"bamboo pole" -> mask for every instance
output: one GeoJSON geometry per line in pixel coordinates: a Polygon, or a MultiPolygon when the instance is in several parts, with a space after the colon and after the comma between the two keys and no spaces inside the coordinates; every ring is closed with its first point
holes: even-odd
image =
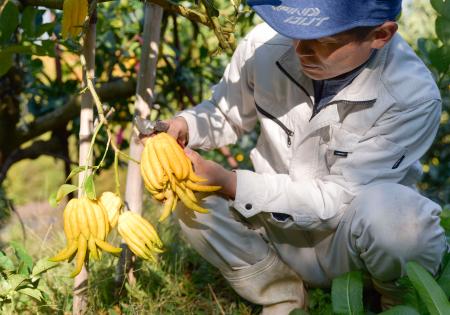
{"type": "MultiPolygon", "coordinates": [[[[88,154],[93,133],[93,97],[87,89],[82,95],[81,104],[80,121],[79,142],[79,165],[92,165],[93,161],[92,155],[89,159],[88,154]]],[[[95,57],[96,35],[96,13],[95,9],[89,21],[89,25],[83,43],[83,55],[86,61],[86,71],[83,71],[83,79],[82,88],[87,87],[87,79],[86,75],[92,78],[95,76],[95,57]]],[[[73,315],[85,314],[87,311],[88,295],[88,258],[80,273],[74,278],[73,303],[73,315]]],[[[78,197],[83,196],[83,186],[84,180],[90,173],[89,169],[79,174],[79,182],[78,197]]]]}
{"type": "MultiPolygon", "coordinates": [[[[163,8],[145,1],[144,8],[143,45],[141,51],[141,57],[136,90],[135,113],[143,118],[148,118],[154,97],[154,88],[156,73],[156,67],[158,56],[158,50],[160,38],[161,23],[163,8]]],[[[143,191],[142,179],[140,175],[140,169],[139,165],[130,160],[128,164],[125,197],[125,203],[128,210],[141,214],[142,213],[143,191]]],[[[117,268],[117,273],[116,282],[122,283],[126,272],[127,274],[129,283],[134,285],[135,279],[132,266],[129,257],[131,257],[129,250],[123,250],[117,268]]],[[[139,162],[143,147],[137,134],[133,131],[131,136],[130,145],[130,156],[139,162]]],[[[124,249],[124,244],[121,245],[124,249]]]]}

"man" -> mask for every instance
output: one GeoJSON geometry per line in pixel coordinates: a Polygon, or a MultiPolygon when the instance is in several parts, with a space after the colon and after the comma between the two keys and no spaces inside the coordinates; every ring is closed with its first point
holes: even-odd
{"type": "Polygon", "coordinates": [[[213,162],[205,160],[192,150],[186,150],[198,174],[208,179],[209,184],[222,186],[221,195],[205,198],[203,206],[211,209],[209,214],[194,214],[178,208],[177,219],[187,239],[202,256],[219,269],[238,294],[254,303],[263,305],[263,314],[288,314],[291,309],[305,307],[305,287],[328,287],[333,278],[351,270],[363,270],[370,276],[375,287],[384,295],[393,297],[397,289],[395,281],[404,274],[407,261],[417,261],[433,274],[437,272],[447,243],[439,224],[440,206],[420,195],[414,187],[421,174],[419,159],[431,145],[439,126],[441,105],[439,92],[429,71],[398,34],[395,20],[401,9],[401,0],[248,0],[249,4],[267,24],[258,25],[239,45],[220,82],[214,87],[212,98],[170,120],[169,134],[190,147],[208,150],[236,142],[243,133],[251,131],[258,122],[261,130],[256,147],[250,154],[256,172],[244,170],[229,171],[213,162]]]}

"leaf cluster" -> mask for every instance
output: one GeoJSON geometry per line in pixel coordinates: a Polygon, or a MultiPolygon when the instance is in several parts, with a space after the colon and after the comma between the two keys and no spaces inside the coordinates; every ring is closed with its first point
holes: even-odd
{"type": "Polygon", "coordinates": [[[444,205],[450,203],[450,162],[450,129],[449,121],[450,115],[450,10],[450,2],[441,0],[431,0],[431,4],[438,15],[435,24],[435,28],[437,37],[424,38],[420,38],[417,45],[418,53],[432,72],[436,80],[442,96],[442,111],[441,122],[436,139],[429,151],[422,160],[424,167],[424,176],[422,181],[419,186],[429,197],[444,205]]]}
{"type": "Polygon", "coordinates": [[[0,50],[0,76],[4,75],[14,63],[13,55],[19,53],[21,54],[43,56],[54,56],[54,51],[55,43],[50,38],[46,39],[41,38],[44,34],[51,35],[52,31],[55,27],[55,23],[43,23],[43,18],[44,10],[32,7],[25,7],[21,13],[18,5],[8,0],[0,16],[0,50]],[[20,24],[22,32],[18,33],[15,31],[20,24]]]}
{"type": "Polygon", "coordinates": [[[41,302],[45,302],[45,289],[41,284],[42,275],[49,270],[57,266],[59,264],[48,261],[46,257],[34,263],[32,258],[21,244],[13,241],[10,245],[11,252],[9,255],[4,251],[0,251],[0,309],[2,313],[12,313],[25,306],[29,298],[41,302]]]}

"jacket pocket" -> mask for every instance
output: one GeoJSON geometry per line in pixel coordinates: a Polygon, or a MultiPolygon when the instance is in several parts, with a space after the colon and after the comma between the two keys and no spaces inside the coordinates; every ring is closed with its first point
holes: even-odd
{"type": "Polygon", "coordinates": [[[349,161],[348,167],[343,170],[343,174],[346,179],[357,184],[368,184],[376,179],[390,181],[396,181],[399,176],[399,168],[406,156],[407,152],[406,148],[389,140],[384,137],[379,135],[358,144],[358,149],[354,151],[349,161]]]}
{"type": "Polygon", "coordinates": [[[335,174],[339,173],[343,163],[344,163],[350,158],[353,153],[354,149],[358,142],[361,137],[344,129],[338,124],[334,124],[329,126],[329,141],[326,148],[325,154],[325,158],[326,164],[330,174],[335,174]]]}
{"type": "Polygon", "coordinates": [[[292,139],[291,139],[294,135],[294,131],[291,130],[282,123],[279,119],[268,112],[261,107],[255,102],[255,105],[258,112],[267,118],[271,120],[278,125],[279,125],[282,130],[286,133],[287,139],[287,143],[288,147],[290,147],[292,143],[292,139]]]}

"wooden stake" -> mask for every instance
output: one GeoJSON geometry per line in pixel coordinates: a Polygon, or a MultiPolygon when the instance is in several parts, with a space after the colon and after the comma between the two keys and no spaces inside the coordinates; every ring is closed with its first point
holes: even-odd
{"type": "MultiPolygon", "coordinates": [[[[93,161],[92,155],[87,161],[91,139],[93,134],[93,98],[88,89],[82,94],[81,105],[80,120],[79,143],[79,165],[92,165],[93,161]]],[[[95,58],[96,36],[96,12],[95,10],[90,19],[89,25],[83,43],[83,54],[86,61],[86,71],[83,71],[83,81],[82,88],[87,87],[87,81],[86,74],[92,79],[95,74],[95,58]]],[[[79,315],[87,313],[88,293],[88,259],[80,273],[74,278],[73,303],[73,314],[79,315]]],[[[82,185],[85,177],[89,175],[90,171],[88,170],[79,174],[79,182],[78,197],[81,197],[83,193],[82,185]]]]}
{"type": "MultiPolygon", "coordinates": [[[[144,13],[143,42],[137,83],[135,107],[135,113],[146,119],[149,116],[154,96],[154,86],[156,74],[156,67],[158,56],[158,51],[160,36],[161,24],[163,9],[156,5],[145,2],[144,13]]],[[[141,214],[142,212],[143,192],[143,188],[139,165],[130,160],[128,164],[125,197],[125,203],[128,210],[141,214]]],[[[130,284],[135,284],[135,278],[131,261],[126,258],[131,256],[123,251],[117,267],[116,283],[123,283],[126,272],[130,284]]],[[[135,160],[140,160],[143,147],[136,133],[132,132],[130,143],[130,151],[129,155],[135,160]]]]}

